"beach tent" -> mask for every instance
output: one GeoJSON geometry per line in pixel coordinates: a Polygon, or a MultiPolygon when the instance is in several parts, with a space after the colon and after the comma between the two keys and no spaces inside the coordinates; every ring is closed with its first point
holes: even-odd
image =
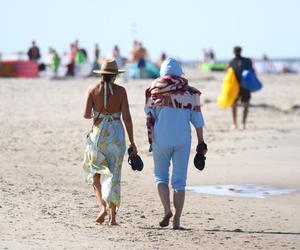
{"type": "MultiPolygon", "coordinates": [[[[129,64],[126,68],[126,73],[128,77],[133,79],[137,79],[141,78],[141,73],[137,63],[131,63],[133,64],[129,64]]],[[[160,70],[156,65],[149,61],[146,61],[146,66],[145,71],[146,69],[147,78],[151,78],[154,79],[160,76],[159,72],[160,70]]]]}

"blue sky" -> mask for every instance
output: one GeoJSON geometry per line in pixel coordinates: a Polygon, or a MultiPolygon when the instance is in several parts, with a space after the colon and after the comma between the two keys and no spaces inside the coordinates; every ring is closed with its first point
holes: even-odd
{"type": "Polygon", "coordinates": [[[217,58],[231,58],[232,47],[237,44],[243,46],[245,55],[259,58],[263,53],[267,53],[270,57],[300,57],[300,34],[299,30],[300,20],[300,0],[294,0],[191,0],[154,0],[150,1],[134,0],[71,0],[0,0],[1,6],[0,22],[1,26],[0,53],[7,54],[27,49],[32,39],[36,40],[43,53],[46,53],[48,47],[52,46],[60,52],[68,49],[71,42],[78,38],[81,46],[86,48],[91,54],[95,42],[99,43],[103,55],[109,55],[114,44],[118,44],[123,55],[128,56],[133,39],[138,39],[145,45],[153,59],[158,58],[161,52],[165,51],[170,55],[179,57],[183,59],[198,59],[201,55],[203,48],[214,48],[217,58]]]}

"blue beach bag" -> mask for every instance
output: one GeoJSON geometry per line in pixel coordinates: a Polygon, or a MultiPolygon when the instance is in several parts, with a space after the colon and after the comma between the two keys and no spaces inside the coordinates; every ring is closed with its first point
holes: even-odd
{"type": "Polygon", "coordinates": [[[259,90],[262,89],[262,84],[258,79],[254,73],[248,70],[243,70],[242,75],[241,83],[241,87],[242,87],[250,91],[250,92],[254,92],[259,90]]]}

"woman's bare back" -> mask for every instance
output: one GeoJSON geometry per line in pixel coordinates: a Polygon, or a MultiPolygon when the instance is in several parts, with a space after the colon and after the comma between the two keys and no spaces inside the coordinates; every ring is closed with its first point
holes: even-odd
{"type": "Polygon", "coordinates": [[[104,112],[106,111],[110,113],[122,112],[122,101],[126,95],[126,92],[124,88],[118,85],[113,83],[114,84],[111,84],[113,94],[110,93],[109,87],[108,86],[107,93],[107,108],[105,111],[104,104],[104,85],[102,84],[96,84],[91,86],[90,88],[90,92],[93,102],[93,107],[94,111],[100,112],[104,112]]]}

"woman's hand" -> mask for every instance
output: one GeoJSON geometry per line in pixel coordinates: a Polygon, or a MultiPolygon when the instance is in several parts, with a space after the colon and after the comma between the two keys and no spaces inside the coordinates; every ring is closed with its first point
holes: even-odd
{"type": "Polygon", "coordinates": [[[207,144],[202,140],[200,143],[199,141],[196,149],[197,153],[204,155],[206,155],[207,151],[208,151],[207,146],[207,144]]]}
{"type": "Polygon", "coordinates": [[[130,156],[136,156],[138,152],[137,149],[136,145],[133,143],[132,142],[129,146],[129,148],[132,148],[132,154],[131,152],[130,156]]]}

